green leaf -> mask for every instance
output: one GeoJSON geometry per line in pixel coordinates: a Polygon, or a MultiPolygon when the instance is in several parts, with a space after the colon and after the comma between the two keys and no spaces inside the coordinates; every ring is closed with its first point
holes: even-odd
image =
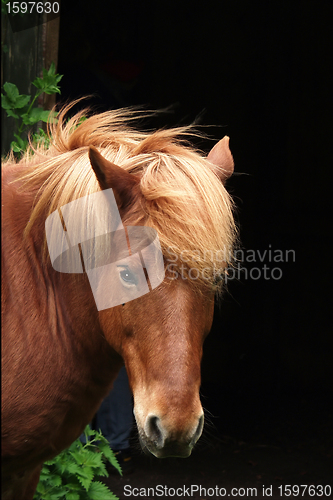
{"type": "Polygon", "coordinates": [[[100,449],[102,453],[115,468],[119,471],[120,475],[122,475],[122,471],[114,453],[110,447],[108,442],[100,442],[99,445],[99,449],[100,449]]]}
{"type": "Polygon", "coordinates": [[[88,491],[88,497],[93,500],[119,500],[117,496],[116,496],[109,490],[107,486],[100,482],[93,482],[90,487],[88,491]]]}
{"type": "Polygon", "coordinates": [[[93,480],[94,474],[93,470],[91,468],[85,467],[84,470],[81,471],[81,474],[78,474],[77,477],[78,480],[85,490],[88,491],[89,488],[93,480]]]}
{"type": "Polygon", "coordinates": [[[28,142],[27,140],[23,140],[18,134],[14,133],[15,138],[16,136],[18,146],[22,149],[24,149],[28,146],[28,142]]]}
{"type": "Polygon", "coordinates": [[[50,473],[48,470],[46,473],[44,467],[40,474],[40,480],[47,481],[50,477],[50,473]]]}
{"type": "Polygon", "coordinates": [[[51,114],[52,113],[48,110],[43,110],[40,116],[40,118],[43,122],[47,123],[51,114]]]}
{"type": "Polygon", "coordinates": [[[13,116],[13,111],[12,112],[12,113],[9,112],[10,110],[15,110],[17,114],[22,114],[26,108],[27,111],[28,107],[27,108],[26,103],[30,100],[30,96],[23,96],[25,95],[20,96],[14,101],[10,100],[6,95],[1,94],[1,107],[6,110],[9,116],[13,116]]]}
{"type": "Polygon", "coordinates": [[[67,496],[67,488],[60,488],[56,490],[49,493],[48,499],[51,500],[58,500],[63,499],[64,495],[66,495],[65,499],[67,496]]]}
{"type": "Polygon", "coordinates": [[[1,10],[2,14],[8,14],[6,5],[8,2],[8,0],[1,0],[1,10]]]}
{"type": "Polygon", "coordinates": [[[102,463],[102,457],[101,453],[98,452],[94,451],[88,451],[88,455],[86,460],[84,464],[92,467],[99,467],[102,463]]]}
{"type": "Polygon", "coordinates": [[[77,440],[73,442],[71,446],[69,447],[67,451],[70,453],[72,451],[82,450],[84,446],[84,444],[79,440],[81,439],[77,439],[77,440]]]}
{"type": "Polygon", "coordinates": [[[6,96],[2,94],[1,95],[1,107],[6,110],[15,109],[15,108],[11,100],[6,96]]]}
{"type": "Polygon", "coordinates": [[[100,454],[95,452],[96,451],[91,451],[87,449],[83,449],[82,452],[71,452],[72,457],[73,457],[78,464],[83,465],[87,467],[99,467],[102,462],[102,458],[100,454]]]}
{"type": "Polygon", "coordinates": [[[37,484],[36,492],[42,494],[40,495],[44,495],[46,494],[48,490],[46,489],[43,481],[39,481],[38,486],[37,484]]]}
{"type": "Polygon", "coordinates": [[[84,463],[85,459],[86,450],[83,449],[79,451],[71,451],[70,453],[73,458],[77,464],[81,465],[84,463]]]}
{"type": "Polygon", "coordinates": [[[59,455],[55,457],[54,458],[49,460],[45,462],[44,461],[44,465],[49,466],[57,463],[59,458],[59,455]]]}
{"type": "Polygon", "coordinates": [[[44,84],[42,79],[38,77],[31,83],[39,89],[42,89],[44,84]]]}
{"type": "MultiPolygon", "coordinates": [[[[82,487],[78,480],[76,483],[70,482],[69,481],[66,485],[69,491],[74,492],[80,492],[82,491],[82,487]]],[[[76,478],[75,479],[76,481],[76,478]]]]}
{"type": "Polygon", "coordinates": [[[87,425],[84,430],[84,434],[88,436],[94,436],[96,435],[96,431],[92,429],[91,429],[89,425],[87,425]]]}
{"type": "Polygon", "coordinates": [[[66,500],[80,500],[80,494],[75,492],[68,492],[66,495],[66,500]]]}
{"type": "Polygon", "coordinates": [[[3,87],[10,101],[11,100],[14,104],[19,95],[19,93],[18,89],[16,85],[8,82],[6,82],[3,87]]]}
{"type": "Polygon", "coordinates": [[[48,474],[50,473],[46,474],[42,472],[41,472],[39,480],[42,482],[47,481],[50,479],[50,474],[48,474]]]}
{"type": "Polygon", "coordinates": [[[52,476],[52,482],[54,486],[58,486],[57,487],[62,485],[62,480],[61,476],[54,474],[52,476]]]}
{"type": "Polygon", "coordinates": [[[67,457],[68,453],[67,449],[54,458],[53,460],[54,468],[55,471],[61,475],[63,475],[66,471],[68,469],[68,465],[70,465],[70,464],[67,457]]]}
{"type": "MultiPolygon", "coordinates": [[[[57,83],[62,79],[63,75],[57,74],[55,72],[55,66],[54,62],[52,62],[48,71],[47,72],[47,76],[50,77],[54,77],[54,81],[57,83]]],[[[43,69],[43,73],[44,75],[44,71],[46,72],[46,70],[44,70],[43,69]]]]}
{"type": "Polygon", "coordinates": [[[30,100],[30,97],[32,96],[26,95],[19,95],[17,99],[16,98],[15,107],[18,108],[22,108],[27,105],[30,100]]]}
{"type": "Polygon", "coordinates": [[[28,145],[28,141],[27,140],[23,140],[19,135],[15,134],[14,135],[18,141],[12,141],[11,144],[11,149],[16,153],[23,153],[26,149],[28,145]]]}
{"type": "Polygon", "coordinates": [[[43,78],[38,77],[31,83],[35,86],[40,90],[40,93],[44,92],[51,95],[55,93],[61,94],[60,89],[57,85],[64,75],[55,74],[55,66],[53,62],[48,71],[44,67],[43,72],[43,78]]]}
{"type": "Polygon", "coordinates": [[[108,477],[109,475],[108,471],[107,473],[106,465],[102,462],[101,466],[97,467],[94,468],[94,473],[97,478],[97,476],[101,476],[108,477]]]}
{"type": "Polygon", "coordinates": [[[32,125],[43,119],[41,117],[44,112],[45,111],[41,108],[32,108],[29,113],[24,113],[26,114],[22,115],[23,123],[28,125],[32,125]]]}
{"type": "Polygon", "coordinates": [[[80,473],[81,469],[81,466],[79,464],[72,462],[68,462],[65,470],[67,469],[69,473],[74,474],[76,475],[80,473]]]}
{"type": "Polygon", "coordinates": [[[13,151],[14,152],[19,153],[23,150],[22,149],[16,142],[17,141],[12,141],[10,147],[13,151]]]}
{"type": "Polygon", "coordinates": [[[41,473],[45,474],[49,474],[50,472],[49,468],[45,462],[42,468],[41,473]]]}
{"type": "Polygon", "coordinates": [[[10,109],[6,109],[7,116],[10,117],[14,117],[15,119],[19,119],[19,115],[15,113],[15,112],[10,109]]]}
{"type": "Polygon", "coordinates": [[[61,94],[60,88],[58,86],[54,85],[49,85],[48,87],[44,88],[44,92],[49,95],[51,95],[55,93],[57,93],[61,94]]]}
{"type": "Polygon", "coordinates": [[[68,489],[65,487],[58,488],[58,487],[49,492],[48,499],[51,500],[62,500],[64,496],[67,498],[68,489]]]}
{"type": "MultiPolygon", "coordinates": [[[[52,62],[48,71],[47,71],[47,75],[51,76],[55,75],[55,66],[54,62],[52,62]]],[[[45,74],[46,72],[45,68],[44,70],[43,68],[43,74],[45,74]]]]}

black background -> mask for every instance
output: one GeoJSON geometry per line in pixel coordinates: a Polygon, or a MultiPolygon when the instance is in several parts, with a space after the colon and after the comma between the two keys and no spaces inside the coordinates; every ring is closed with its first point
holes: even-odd
{"type": "MultiPolygon", "coordinates": [[[[143,105],[150,110],[171,107],[169,112],[153,119],[147,126],[172,126],[195,121],[212,127],[204,130],[217,141],[224,135],[230,135],[230,147],[235,160],[235,174],[227,185],[238,206],[237,216],[243,248],[263,252],[267,250],[295,250],[295,258],[283,263],[265,262],[243,263],[249,272],[255,267],[282,267],[282,279],[246,279],[245,274],[230,282],[221,306],[217,307],[213,328],[205,346],[202,389],[203,403],[217,428],[246,437],[258,432],[272,432],[272,426],[308,421],[307,429],[312,438],[321,436],[323,422],[332,420],[333,347],[331,285],[330,274],[332,249],[330,220],[332,152],[331,105],[332,85],[330,81],[332,49],[330,36],[332,19],[332,3],[328,1],[278,2],[222,1],[216,2],[156,2],[84,0],[62,6],[58,71],[62,74],[60,102],[93,93],[88,102],[98,111],[129,105],[143,105]]],[[[205,141],[199,146],[208,152],[215,142],[205,141]]]]}

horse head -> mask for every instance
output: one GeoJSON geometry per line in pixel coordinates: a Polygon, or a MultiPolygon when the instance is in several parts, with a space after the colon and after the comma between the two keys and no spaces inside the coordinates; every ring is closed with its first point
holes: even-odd
{"type": "MultiPolygon", "coordinates": [[[[204,415],[199,396],[200,380],[200,368],[203,342],[211,327],[214,307],[214,292],[208,287],[203,285],[196,287],[191,286],[190,278],[170,273],[166,267],[165,279],[157,286],[149,288],[149,292],[138,297],[136,292],[144,275],[138,271],[141,267],[140,258],[136,255],[118,260],[116,279],[119,287],[123,287],[127,294],[133,293],[137,298],[111,308],[99,310],[99,319],[101,327],[108,342],[124,359],[134,399],[134,412],[142,446],[157,457],[176,456],[185,457],[189,456],[203,429],[204,415]],[[115,318],[119,327],[115,329],[115,318]]],[[[130,216],[139,211],[145,211],[146,200],[140,189],[140,177],[130,173],[104,158],[94,147],[90,147],[89,154],[91,164],[101,188],[113,191],[124,226],[132,224],[130,216]]],[[[231,174],[233,169],[233,161],[228,146],[228,138],[224,138],[212,150],[207,158],[213,170],[223,183],[231,174]]],[[[148,282],[151,277],[146,275],[148,282]]]]}

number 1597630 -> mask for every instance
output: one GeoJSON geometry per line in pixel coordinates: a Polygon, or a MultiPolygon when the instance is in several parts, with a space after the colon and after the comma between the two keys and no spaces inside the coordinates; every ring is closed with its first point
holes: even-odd
{"type": "Polygon", "coordinates": [[[321,497],[331,497],[332,491],[332,487],[329,485],[282,485],[278,487],[280,496],[289,497],[303,496],[312,497],[316,496],[321,497]]]}
{"type": "Polygon", "coordinates": [[[60,9],[60,5],[59,2],[19,2],[8,2],[6,5],[8,14],[16,14],[20,13],[23,14],[28,13],[32,13],[35,11],[39,14],[45,13],[46,14],[54,13],[55,14],[59,13],[60,9]]]}

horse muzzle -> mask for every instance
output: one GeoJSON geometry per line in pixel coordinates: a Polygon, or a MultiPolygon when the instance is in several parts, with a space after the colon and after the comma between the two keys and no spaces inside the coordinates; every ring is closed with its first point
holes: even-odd
{"type": "Polygon", "coordinates": [[[146,418],[143,426],[138,425],[140,441],[144,451],[148,451],[158,458],[173,457],[181,457],[185,458],[190,455],[195,444],[201,436],[204,423],[204,416],[202,412],[192,423],[178,427],[176,422],[169,422],[167,418],[162,418],[154,414],[149,414],[146,418]]]}

